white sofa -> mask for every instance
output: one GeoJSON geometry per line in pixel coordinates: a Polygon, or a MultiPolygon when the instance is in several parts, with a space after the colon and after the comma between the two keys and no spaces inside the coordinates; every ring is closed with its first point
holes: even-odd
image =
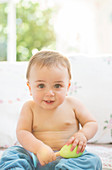
{"type": "MultiPolygon", "coordinates": [[[[97,144],[93,149],[93,145],[89,144],[86,149],[97,152],[104,146],[104,148],[109,147],[108,152],[106,158],[102,158],[102,151],[101,153],[101,157],[103,164],[103,168],[108,168],[112,169],[112,157],[108,156],[112,154],[112,56],[91,57],[83,55],[74,55],[69,57],[71,63],[72,75],[72,85],[69,94],[74,96],[82,101],[95,117],[99,125],[99,129],[97,133],[94,138],[89,141],[89,143],[97,144]],[[110,144],[108,147],[106,144],[110,144]],[[98,145],[101,148],[97,148],[98,145]],[[108,157],[108,160],[104,160],[108,157]],[[105,164],[108,163],[108,165],[105,164]]],[[[7,62],[0,62],[0,147],[5,148],[16,144],[17,141],[15,131],[18,117],[21,108],[23,104],[26,100],[31,99],[26,83],[25,75],[28,62],[17,62],[13,63],[7,62]]],[[[105,148],[104,153],[105,155],[105,148]]]]}

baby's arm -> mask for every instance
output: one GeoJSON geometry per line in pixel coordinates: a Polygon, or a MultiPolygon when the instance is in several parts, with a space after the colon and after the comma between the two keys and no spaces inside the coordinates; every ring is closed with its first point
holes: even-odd
{"type": "Polygon", "coordinates": [[[98,127],[97,123],[95,119],[89,112],[82,103],[72,98],[71,99],[71,103],[73,104],[74,108],[75,115],[77,119],[81,125],[82,127],[79,131],[74,134],[73,135],[68,141],[67,143],[68,145],[72,143],[73,144],[71,150],[72,151],[76,146],[77,144],[78,146],[77,153],[82,152],[85,150],[86,144],[89,139],[90,139],[96,134],[98,127]]]}
{"type": "Polygon", "coordinates": [[[33,114],[32,107],[32,103],[31,101],[26,103],[25,103],[22,109],[17,126],[16,132],[18,140],[23,147],[27,150],[34,153],[37,157],[39,161],[42,166],[50,162],[51,162],[56,159],[56,157],[52,149],[41,141],[36,138],[32,133],[33,114]]]}

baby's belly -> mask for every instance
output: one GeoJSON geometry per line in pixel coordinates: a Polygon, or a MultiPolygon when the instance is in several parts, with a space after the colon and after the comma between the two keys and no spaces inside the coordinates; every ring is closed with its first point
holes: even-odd
{"type": "Polygon", "coordinates": [[[38,139],[42,141],[46,144],[50,146],[53,150],[60,150],[62,147],[68,140],[77,130],[78,129],[72,129],[68,131],[64,130],[66,131],[51,131],[37,132],[33,132],[34,136],[38,139]]]}

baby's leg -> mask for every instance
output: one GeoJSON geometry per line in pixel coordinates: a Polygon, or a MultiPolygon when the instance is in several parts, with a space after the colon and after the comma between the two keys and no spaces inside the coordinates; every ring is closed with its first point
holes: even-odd
{"type": "Polygon", "coordinates": [[[102,170],[102,164],[100,158],[96,155],[85,151],[82,156],[81,156],[77,158],[61,159],[57,165],[56,164],[55,170],[76,170],[74,169],[79,170],[102,170]]]}
{"type": "Polygon", "coordinates": [[[13,146],[5,150],[3,154],[1,159],[0,160],[0,168],[1,170],[16,169],[14,170],[18,169],[27,170],[25,169],[29,170],[33,170],[35,169],[33,163],[32,159],[29,153],[23,148],[19,146],[13,146]]]}
{"type": "Polygon", "coordinates": [[[57,161],[54,161],[44,166],[41,166],[38,160],[35,159],[36,161],[33,160],[32,153],[29,152],[22,147],[18,146],[13,146],[11,147],[4,151],[4,152],[1,159],[0,160],[0,170],[10,170],[8,169],[14,170],[12,169],[16,170],[20,170],[18,169],[25,170],[53,170],[55,169],[55,165],[59,162],[60,158],[60,157],[55,160],[57,161]]]}

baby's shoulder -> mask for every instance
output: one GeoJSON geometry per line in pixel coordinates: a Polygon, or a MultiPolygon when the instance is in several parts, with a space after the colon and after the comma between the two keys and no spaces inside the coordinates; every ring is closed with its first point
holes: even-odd
{"type": "Polygon", "coordinates": [[[23,108],[32,108],[36,105],[35,104],[33,100],[28,100],[30,101],[27,101],[23,104],[23,108]]]}
{"type": "Polygon", "coordinates": [[[76,98],[72,96],[67,96],[66,99],[66,101],[70,104],[74,106],[79,106],[83,104],[80,102],[81,101],[76,98]]]}
{"type": "Polygon", "coordinates": [[[67,102],[74,102],[72,103],[77,102],[79,101],[74,97],[72,96],[67,96],[66,99],[67,102]]]}

